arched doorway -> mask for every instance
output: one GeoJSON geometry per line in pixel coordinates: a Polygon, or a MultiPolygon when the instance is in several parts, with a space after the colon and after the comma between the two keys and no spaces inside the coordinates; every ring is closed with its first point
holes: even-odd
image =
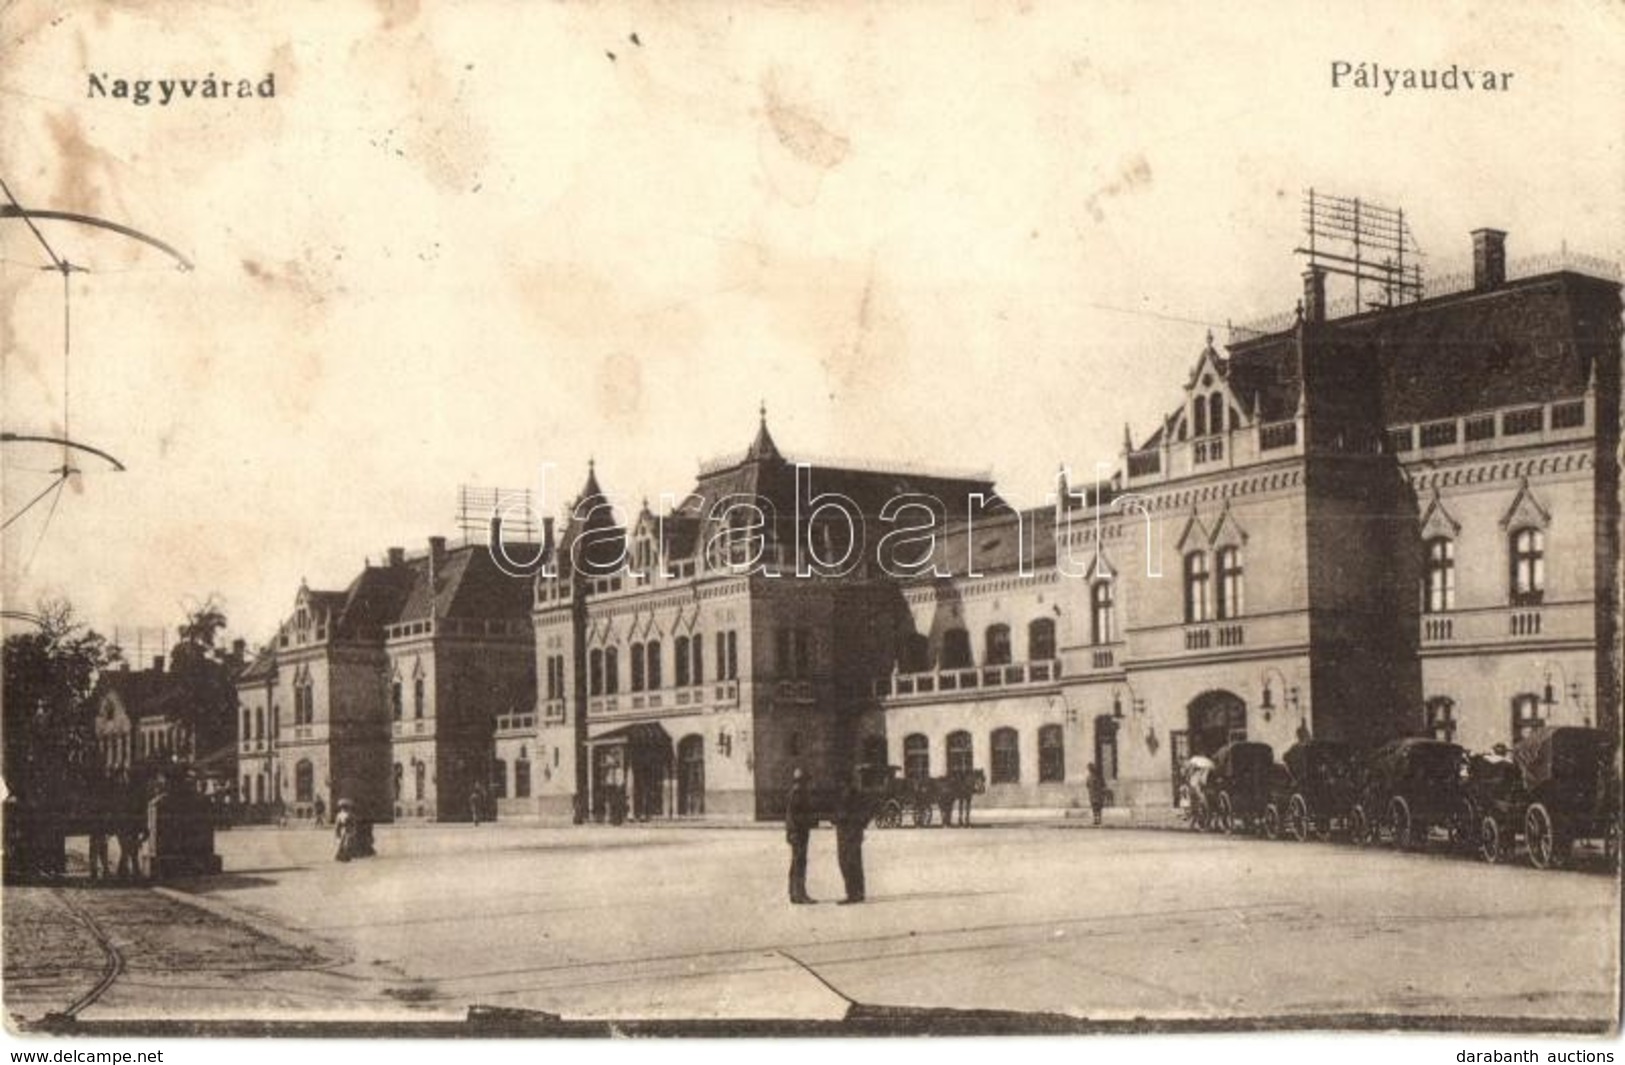
{"type": "Polygon", "coordinates": [[[698,816],[704,813],[705,772],[704,757],[704,738],[697,734],[684,737],[678,744],[678,813],[682,816],[698,816]]]}
{"type": "Polygon", "coordinates": [[[1188,704],[1188,745],[1190,754],[1210,756],[1227,743],[1246,739],[1246,708],[1242,698],[1227,690],[1211,690],[1200,695],[1188,704]]]}

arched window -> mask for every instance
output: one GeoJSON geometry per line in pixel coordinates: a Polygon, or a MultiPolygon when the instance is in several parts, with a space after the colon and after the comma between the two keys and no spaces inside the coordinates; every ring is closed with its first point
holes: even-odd
{"type": "Polygon", "coordinates": [[[1513,532],[1511,540],[1511,597],[1514,605],[1534,605],[1542,601],[1545,581],[1544,562],[1544,532],[1535,528],[1524,528],[1513,532]]]}
{"type": "Polygon", "coordinates": [[[941,667],[945,669],[954,669],[967,668],[974,664],[968,632],[961,628],[953,628],[944,631],[942,636],[941,667]]]}
{"type": "Polygon", "coordinates": [[[1207,397],[1209,409],[1209,431],[1214,434],[1223,433],[1225,419],[1224,412],[1224,396],[1218,392],[1214,392],[1207,397]]]}
{"type": "Polygon", "coordinates": [[[1114,597],[1113,581],[1107,577],[1094,581],[1091,587],[1091,634],[1092,642],[1097,645],[1109,644],[1115,641],[1114,597]]]}
{"type": "Polygon", "coordinates": [[[241,739],[246,740],[252,738],[250,712],[246,707],[242,712],[242,722],[241,739]]]}
{"type": "Polygon", "coordinates": [[[984,665],[999,666],[1010,664],[1012,654],[1009,626],[1002,624],[988,626],[985,633],[985,652],[984,665]]]}
{"type": "Polygon", "coordinates": [[[1218,587],[1217,617],[1221,620],[1235,619],[1242,615],[1244,608],[1244,592],[1242,559],[1239,547],[1227,546],[1217,551],[1218,587]]]}
{"type": "Polygon", "coordinates": [[[691,668],[690,641],[688,637],[679,635],[674,642],[674,657],[675,685],[679,688],[687,688],[690,684],[691,668]]]}
{"type": "Polygon", "coordinates": [[[393,801],[398,803],[401,799],[404,774],[402,763],[395,762],[392,769],[393,801]]]}
{"type": "Polygon", "coordinates": [[[604,650],[604,690],[606,694],[613,695],[619,692],[618,647],[610,646],[604,650]]]}
{"type": "Polygon", "coordinates": [[[1062,726],[1058,724],[1040,726],[1038,737],[1039,745],[1039,782],[1062,782],[1065,778],[1064,743],[1062,726]]]}
{"type": "Polygon", "coordinates": [[[415,801],[421,801],[425,798],[426,784],[426,763],[417,760],[414,764],[414,797],[415,801]]]}
{"type": "Polygon", "coordinates": [[[691,649],[691,683],[697,686],[704,683],[704,669],[703,636],[697,634],[692,638],[691,649]]]}
{"type": "Polygon", "coordinates": [[[1425,613],[1438,613],[1454,610],[1455,601],[1454,545],[1451,539],[1444,537],[1434,537],[1425,542],[1423,609],[1425,613]]]}
{"type": "Polygon", "coordinates": [[[1530,692],[1514,696],[1512,704],[1512,737],[1514,741],[1522,739],[1543,726],[1545,722],[1541,714],[1541,705],[1538,697],[1530,692]]]}
{"type": "Polygon", "coordinates": [[[255,738],[263,740],[265,737],[265,713],[263,708],[255,708],[255,738]]]}
{"type": "Polygon", "coordinates": [[[630,682],[630,690],[634,693],[643,691],[645,687],[645,672],[644,645],[640,643],[633,643],[630,647],[630,667],[631,671],[630,682]]]}
{"type": "Polygon", "coordinates": [[[991,762],[989,782],[995,784],[1020,782],[1020,768],[1018,736],[1016,729],[1006,727],[993,730],[991,737],[991,762]]]}
{"type": "Polygon", "coordinates": [[[904,775],[908,780],[923,781],[930,777],[929,739],[925,734],[914,733],[906,736],[904,740],[904,775]]]}
{"type": "Polygon", "coordinates": [[[1055,624],[1052,618],[1037,618],[1030,622],[1028,628],[1028,661],[1048,661],[1056,658],[1055,624]]]}
{"type": "Polygon", "coordinates": [[[1207,426],[1207,408],[1203,397],[1197,397],[1194,403],[1194,418],[1193,435],[1197,437],[1206,436],[1208,431],[1207,426]]]}
{"type": "Polygon", "coordinates": [[[425,711],[425,684],[423,676],[414,677],[414,688],[413,692],[414,704],[414,717],[420,719],[424,717],[425,711]]]}
{"type": "Polygon", "coordinates": [[[302,759],[295,765],[295,802],[308,803],[314,799],[314,771],[312,763],[307,759],[302,759]]]}
{"type": "Polygon", "coordinates": [[[392,719],[398,721],[402,719],[403,713],[403,696],[402,683],[399,678],[394,678],[391,685],[391,697],[392,719]]]}
{"type": "Polygon", "coordinates": [[[604,652],[600,649],[592,649],[589,654],[589,694],[596,696],[604,693],[604,652]]]}
{"type": "Polygon", "coordinates": [[[647,686],[649,690],[658,690],[663,686],[662,671],[662,649],[661,642],[656,639],[648,643],[645,648],[647,686]]]}
{"type": "Polygon", "coordinates": [[[946,766],[948,774],[968,773],[974,770],[973,746],[971,734],[967,731],[960,730],[949,733],[946,739],[946,766]]]}
{"type": "Polygon", "coordinates": [[[1187,623],[1208,622],[1211,618],[1209,591],[1209,573],[1206,553],[1196,551],[1186,556],[1184,565],[1185,619],[1187,623]]]}

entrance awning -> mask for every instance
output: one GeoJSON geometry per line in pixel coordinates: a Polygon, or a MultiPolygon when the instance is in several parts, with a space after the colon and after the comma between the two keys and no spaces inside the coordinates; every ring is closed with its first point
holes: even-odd
{"type": "Polygon", "coordinates": [[[668,733],[658,722],[644,722],[625,725],[593,737],[589,737],[586,742],[588,746],[622,745],[635,749],[644,749],[655,748],[668,753],[672,747],[672,742],[668,733]]]}

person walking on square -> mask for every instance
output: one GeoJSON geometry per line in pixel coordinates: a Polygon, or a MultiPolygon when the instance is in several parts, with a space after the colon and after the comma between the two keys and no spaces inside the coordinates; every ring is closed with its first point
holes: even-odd
{"type": "Polygon", "coordinates": [[[864,902],[866,889],[862,853],[864,835],[869,818],[868,802],[855,780],[848,780],[841,794],[835,817],[838,861],[845,888],[845,898],[840,905],[864,902]]]}
{"type": "Polygon", "coordinates": [[[313,808],[314,822],[314,827],[321,827],[325,825],[326,806],[321,796],[317,795],[314,800],[313,808]]]}
{"type": "Polygon", "coordinates": [[[1100,772],[1094,763],[1089,763],[1086,772],[1086,789],[1092,813],[1093,824],[1099,826],[1102,822],[1102,811],[1105,804],[1105,783],[1100,772]]]}
{"type": "Polygon", "coordinates": [[[803,771],[798,767],[793,770],[792,782],[787,794],[785,820],[787,841],[792,849],[789,873],[789,899],[792,904],[808,904],[814,901],[807,894],[806,881],[809,837],[815,821],[803,771]]]}
{"type": "Polygon", "coordinates": [[[474,826],[478,827],[484,817],[486,805],[486,795],[482,785],[476,782],[470,796],[470,807],[471,819],[474,826]]]}

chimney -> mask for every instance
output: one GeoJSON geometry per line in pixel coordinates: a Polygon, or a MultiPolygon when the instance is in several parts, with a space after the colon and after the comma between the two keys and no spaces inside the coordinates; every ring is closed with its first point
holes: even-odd
{"type": "Polygon", "coordinates": [[[1487,291],[1498,287],[1505,283],[1506,277],[1505,243],[1506,232],[1489,228],[1473,230],[1474,291],[1487,291]]]}
{"type": "Polygon", "coordinates": [[[1313,266],[1304,273],[1303,313],[1305,321],[1312,323],[1321,323],[1325,321],[1326,309],[1325,284],[1326,272],[1323,267],[1313,266]]]}
{"type": "Polygon", "coordinates": [[[389,567],[398,567],[404,564],[405,558],[405,551],[403,547],[389,547],[387,554],[389,567]]]}
{"type": "Polygon", "coordinates": [[[429,551],[427,563],[427,575],[430,594],[433,596],[437,589],[437,573],[439,565],[445,554],[446,540],[444,536],[434,536],[429,538],[429,551]]]}

